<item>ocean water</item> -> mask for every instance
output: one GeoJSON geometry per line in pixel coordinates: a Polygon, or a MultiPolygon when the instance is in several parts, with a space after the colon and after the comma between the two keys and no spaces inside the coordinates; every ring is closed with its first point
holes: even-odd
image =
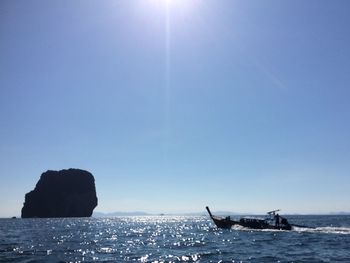
{"type": "Polygon", "coordinates": [[[297,228],[291,231],[261,230],[253,230],[238,228],[227,230],[217,229],[207,216],[198,217],[164,216],[144,216],[140,217],[88,218],[42,219],[0,219],[0,262],[7,262],[176,262],[306,262],[345,262],[350,263],[350,216],[291,216],[287,217],[291,223],[313,226],[315,229],[297,228]]]}

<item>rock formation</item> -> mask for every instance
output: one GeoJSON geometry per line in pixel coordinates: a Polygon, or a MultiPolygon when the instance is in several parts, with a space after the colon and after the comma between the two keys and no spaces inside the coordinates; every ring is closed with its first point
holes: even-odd
{"type": "Polygon", "coordinates": [[[97,199],[94,178],[92,174],[86,171],[78,169],[67,169],[69,170],[53,171],[48,171],[42,174],[34,190],[25,195],[25,201],[22,210],[22,218],[29,218],[38,217],[42,218],[61,217],[90,217],[92,214],[94,209],[97,205],[97,199]]]}

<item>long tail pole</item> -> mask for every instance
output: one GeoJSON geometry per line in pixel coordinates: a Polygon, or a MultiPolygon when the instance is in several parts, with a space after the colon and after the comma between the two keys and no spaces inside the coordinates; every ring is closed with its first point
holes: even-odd
{"type": "Polygon", "coordinates": [[[206,210],[207,210],[211,218],[213,217],[211,212],[208,206],[206,206],[206,210]]]}

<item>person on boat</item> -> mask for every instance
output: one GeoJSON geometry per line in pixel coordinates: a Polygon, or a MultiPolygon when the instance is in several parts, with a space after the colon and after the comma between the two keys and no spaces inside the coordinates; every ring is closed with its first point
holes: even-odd
{"type": "Polygon", "coordinates": [[[278,213],[275,215],[275,226],[278,227],[280,226],[280,217],[278,213]]]}

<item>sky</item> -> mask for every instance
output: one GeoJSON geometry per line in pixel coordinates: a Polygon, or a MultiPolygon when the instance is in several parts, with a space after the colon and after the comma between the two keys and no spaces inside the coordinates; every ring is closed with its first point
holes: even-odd
{"type": "Polygon", "coordinates": [[[262,213],[274,209],[282,209],[282,213],[324,213],[350,210],[350,15],[350,0],[300,0],[112,0],[40,1],[0,0],[0,217],[18,216],[23,205],[25,193],[33,190],[42,172],[78,167],[89,171],[95,176],[99,212],[128,211],[144,211],[153,213],[204,212],[207,204],[214,211],[222,210],[244,213],[262,213]]]}

